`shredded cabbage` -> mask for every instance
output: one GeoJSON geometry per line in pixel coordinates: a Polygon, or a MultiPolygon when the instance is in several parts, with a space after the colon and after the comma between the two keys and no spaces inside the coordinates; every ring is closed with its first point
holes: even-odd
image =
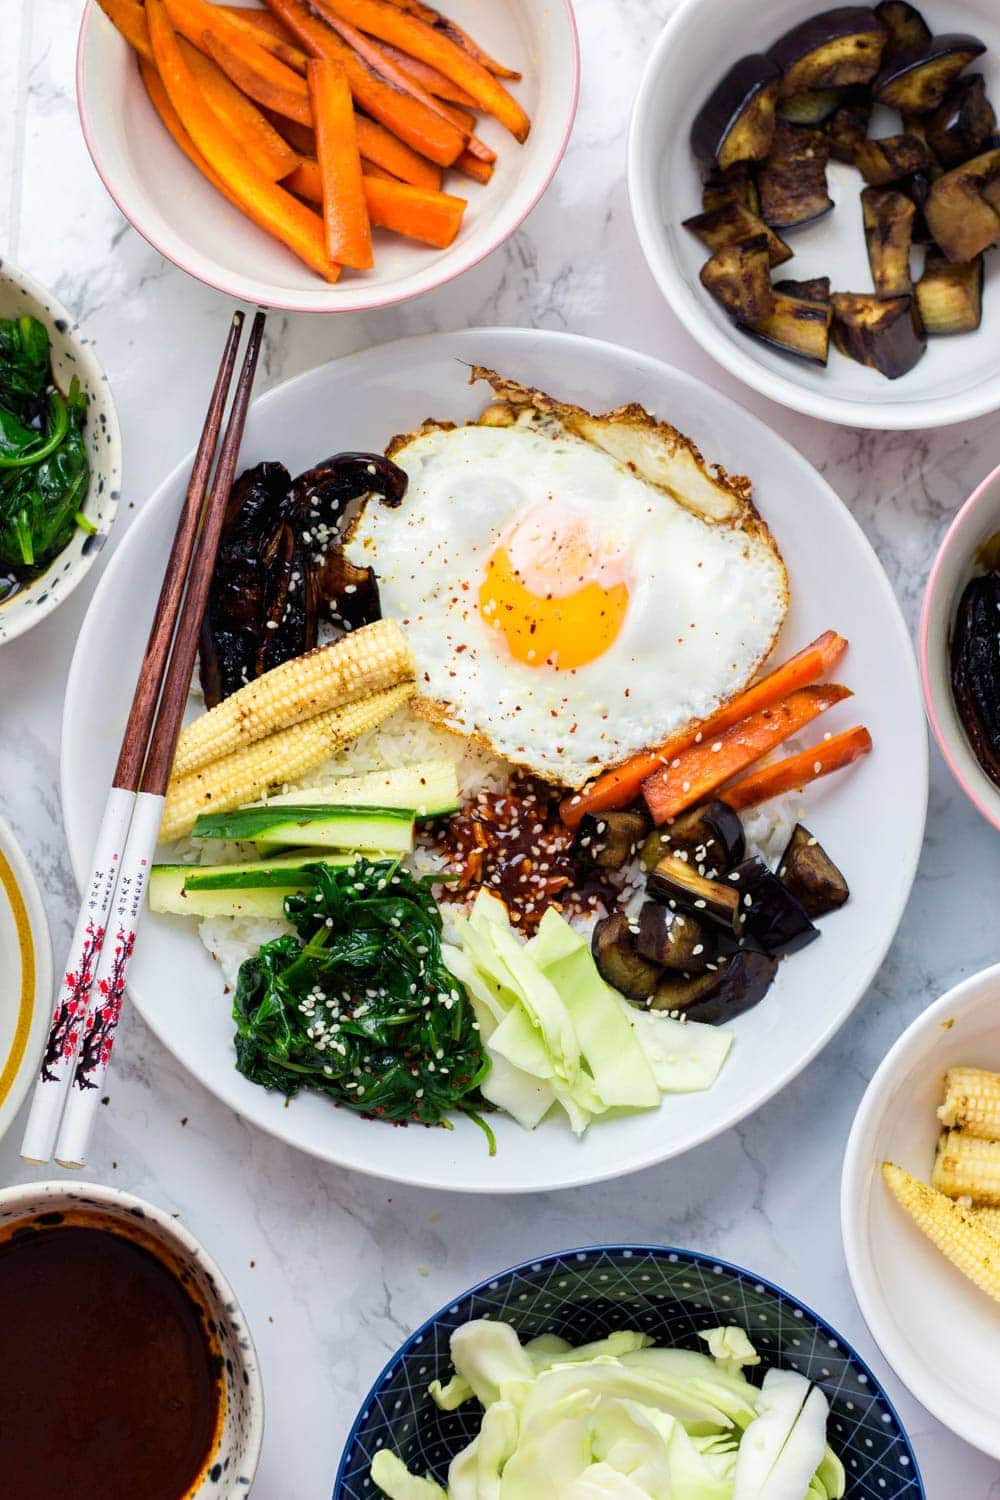
{"type": "Polygon", "coordinates": [[[710,1352],[655,1347],[648,1335],[626,1330],[576,1348],[554,1335],[543,1335],[523,1345],[508,1324],[478,1319],[455,1330],[450,1341],[455,1377],[445,1386],[435,1381],[430,1394],[443,1410],[453,1410],[467,1400],[478,1399],[485,1410],[477,1437],[451,1461],[446,1490],[432,1479],[411,1475],[398,1457],[382,1449],[372,1462],[371,1479],[390,1500],[569,1500],[841,1500],[847,1487],[843,1466],[826,1443],[827,1402],[822,1392],[794,1371],[771,1369],[757,1388],[741,1372],[761,1361],[744,1330],[733,1326],[701,1332],[710,1352]]]}
{"type": "Polygon", "coordinates": [[[481,888],[468,917],[455,917],[453,923],[459,946],[445,945],[445,964],[466,987],[492,1067],[481,1087],[484,1097],[527,1129],[535,1128],[555,1104],[564,1111],[576,1135],[605,1113],[657,1107],[663,1094],[711,1088],[728,1054],[733,1037],[719,1028],[635,1010],[601,979],[586,941],[550,906],[533,938],[525,943],[511,926],[503,902],[481,888]]]}

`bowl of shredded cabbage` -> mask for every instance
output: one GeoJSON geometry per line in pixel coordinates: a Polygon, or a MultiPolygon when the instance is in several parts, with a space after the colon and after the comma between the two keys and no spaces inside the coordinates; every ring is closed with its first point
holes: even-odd
{"type": "Polygon", "coordinates": [[[335,1485],[334,1500],[541,1500],[812,1500],[922,1500],[924,1490],[910,1443],[886,1394],[861,1358],[825,1321],[787,1293],[741,1268],[692,1252],[643,1245],[566,1251],[517,1266],[466,1292],[416,1330],[385,1367],[369,1393],[349,1436],[335,1485]]]}

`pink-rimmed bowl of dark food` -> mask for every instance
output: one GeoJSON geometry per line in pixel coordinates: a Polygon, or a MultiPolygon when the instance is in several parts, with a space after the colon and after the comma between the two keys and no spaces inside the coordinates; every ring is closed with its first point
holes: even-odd
{"type": "MultiPolygon", "coordinates": [[[[611,1337],[613,1346],[588,1352],[603,1357],[601,1405],[615,1405],[609,1382],[619,1375],[641,1371],[645,1360],[663,1358],[682,1383],[693,1376],[715,1379],[700,1334],[723,1327],[744,1330],[761,1362],[742,1371],[754,1389],[780,1369],[791,1386],[813,1385],[808,1399],[825,1411],[825,1440],[832,1458],[808,1494],[847,1495],[853,1500],[922,1500],[924,1490],[913,1450],[892,1403],[865,1362],[824,1319],[787,1292],[750,1271],[698,1252],[647,1245],[610,1245],[562,1251],[515,1266],[466,1291],[417,1328],[376,1378],[347,1439],[332,1500],[373,1500],[384,1493],[371,1475],[373,1458],[386,1449],[412,1472],[444,1485],[451,1461],[477,1436],[484,1419],[479,1399],[437,1403],[427,1389],[436,1380],[446,1387],[454,1372],[455,1330],[470,1353],[478,1331],[508,1324],[522,1347],[537,1339],[528,1354],[536,1368],[559,1364],[559,1351],[611,1337]]],[[[541,1391],[542,1380],[572,1381],[571,1367],[564,1363],[536,1380],[527,1399],[539,1418],[549,1413],[547,1436],[556,1440],[557,1416],[541,1391]]],[[[580,1460],[578,1435],[569,1464],[590,1463],[591,1450],[580,1460]]],[[[530,1456],[521,1453],[506,1462],[524,1467],[530,1456]]],[[[701,1459],[688,1449],[695,1472],[701,1459]]]]}
{"type": "Polygon", "coordinates": [[[1000,621],[1000,466],[975,489],[956,516],[938,549],[927,584],[920,623],[919,646],[920,669],[927,714],[940,750],[955,780],[975,807],[995,828],[1000,829],[1000,649],[997,626],[1000,621]]]}

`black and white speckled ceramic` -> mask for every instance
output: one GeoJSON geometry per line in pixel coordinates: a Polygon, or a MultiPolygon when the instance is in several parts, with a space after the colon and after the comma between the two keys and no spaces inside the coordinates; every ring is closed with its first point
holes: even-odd
{"type": "Polygon", "coordinates": [[[90,404],[85,432],[92,473],[89,492],[82,509],[97,530],[94,536],[78,529],[68,545],[36,580],[0,606],[0,644],[25,632],[56,608],[76,587],[104,546],[117,511],[122,481],[122,449],[120,429],[108,378],[97,359],[92,342],[82,330],[77,320],[51,293],[25,273],[0,256],[0,319],[30,314],[43,322],[49,331],[53,368],[57,385],[65,391],[75,375],[90,404]]]}
{"type": "Polygon", "coordinates": [[[164,1258],[207,1311],[209,1332],[216,1338],[225,1367],[225,1407],[221,1437],[195,1484],[178,1500],[239,1500],[249,1494],[259,1459],[264,1423],[264,1396],[257,1355],[248,1326],[233,1291],[220,1270],[191,1234],[175,1219],[145,1201],[123,1192],[95,1184],[52,1181],[0,1190],[0,1233],[14,1221],[20,1228],[45,1215],[49,1225],[53,1214],[89,1211],[107,1219],[122,1232],[162,1247],[164,1258]]]}

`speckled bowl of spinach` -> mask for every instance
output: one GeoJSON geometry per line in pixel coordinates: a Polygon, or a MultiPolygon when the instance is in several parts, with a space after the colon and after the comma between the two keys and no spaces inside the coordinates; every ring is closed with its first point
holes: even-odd
{"type": "Polygon", "coordinates": [[[118,507],[122,470],[121,434],[109,381],[77,319],[50,292],[8,261],[0,261],[0,335],[0,390],[3,394],[4,367],[14,388],[0,404],[0,596],[0,645],[22,634],[51,613],[77,586],[104,546],[118,507]],[[17,395],[37,383],[42,347],[37,328],[27,320],[37,320],[47,333],[50,368],[33,412],[17,395]],[[38,429],[34,445],[28,442],[22,428],[38,429]]]}

